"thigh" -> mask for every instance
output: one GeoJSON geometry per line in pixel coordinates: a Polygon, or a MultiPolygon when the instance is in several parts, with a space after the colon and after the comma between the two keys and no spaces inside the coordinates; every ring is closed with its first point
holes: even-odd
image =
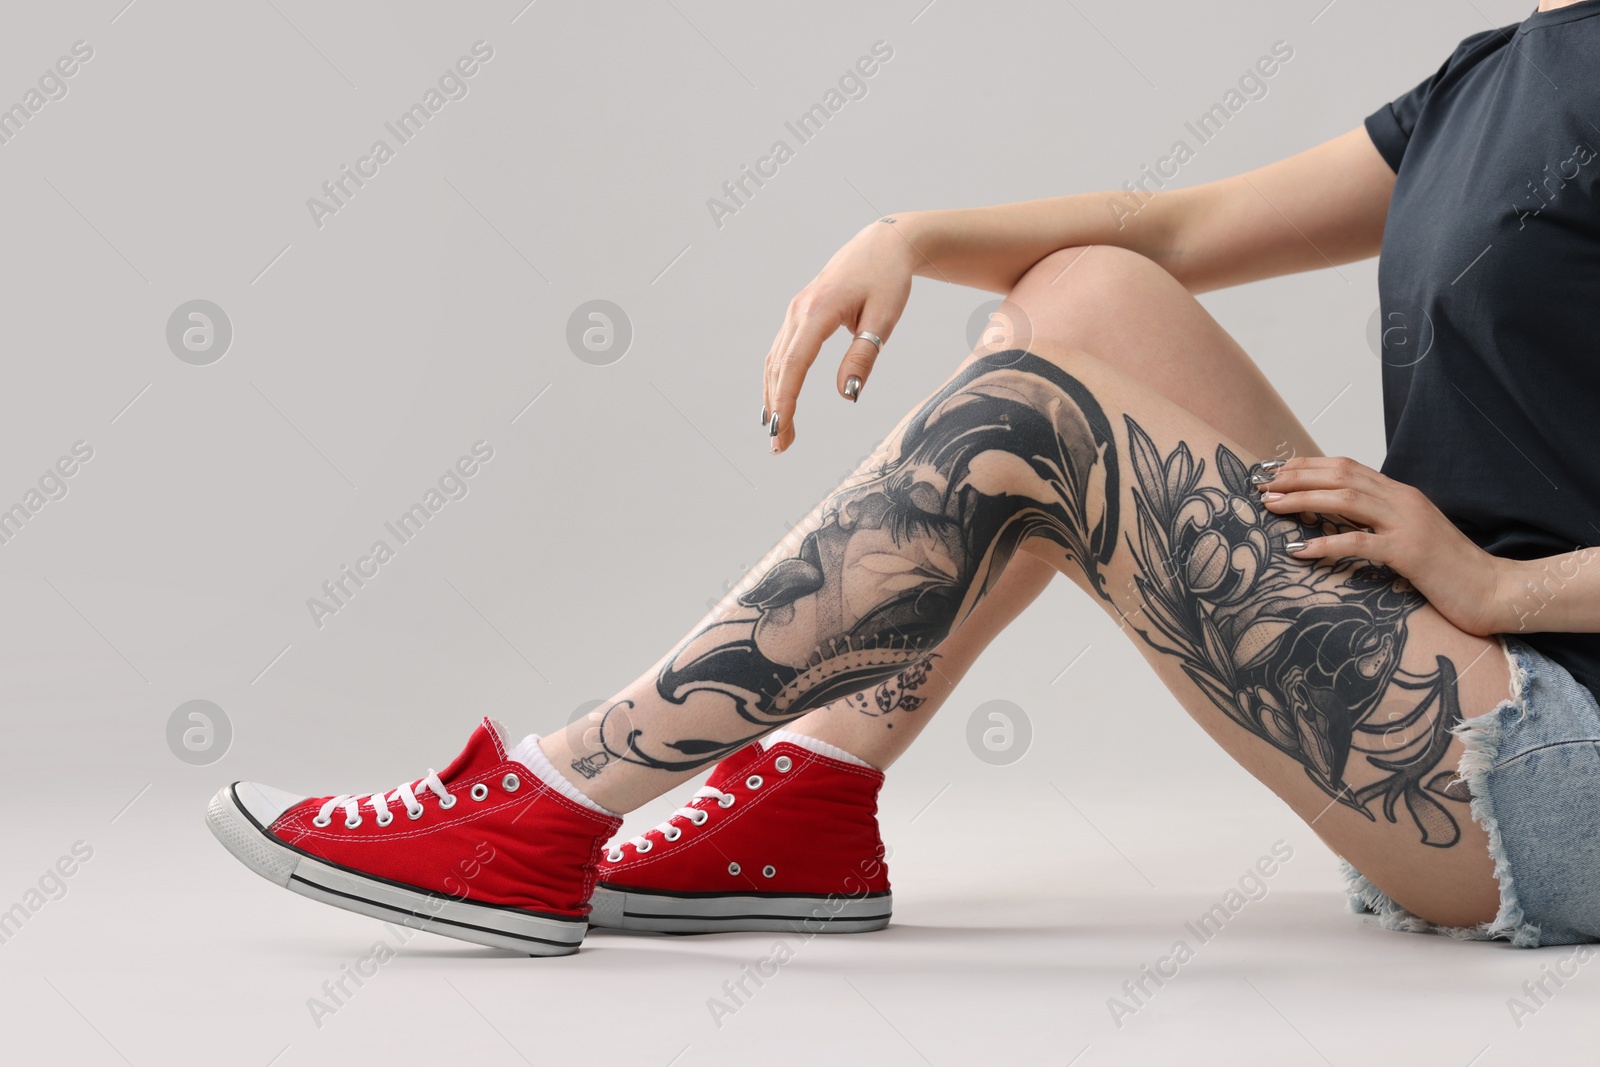
{"type": "Polygon", "coordinates": [[[1041,260],[1015,284],[986,338],[988,351],[1028,347],[1033,338],[1091,353],[1186,410],[1224,435],[1260,456],[1321,455],[1310,435],[1252,359],[1182,284],[1149,258],[1114,246],[1088,246],[1063,249],[1041,260]]]}
{"type": "MultiPolygon", "coordinates": [[[[1493,918],[1499,901],[1486,836],[1470,817],[1469,800],[1455,776],[1462,748],[1449,729],[1463,718],[1485,713],[1507,695],[1510,675],[1496,642],[1455,628],[1392,570],[1357,558],[1314,564],[1288,557],[1283,545],[1339,526],[1338,516],[1275,517],[1260,505],[1247,473],[1263,457],[1103,360],[1035,338],[1032,349],[1057,369],[1039,405],[1056,410],[1059,448],[1069,475],[1034,491],[1055,494],[1058,513],[1082,516],[1077,531],[1040,527],[1026,549],[1055,564],[1113,615],[1182,705],[1237,761],[1288,803],[1332,847],[1410,911],[1439,924],[1468,925],[1493,918]]],[[[1062,462],[1052,455],[1038,469],[1062,462]]]]}

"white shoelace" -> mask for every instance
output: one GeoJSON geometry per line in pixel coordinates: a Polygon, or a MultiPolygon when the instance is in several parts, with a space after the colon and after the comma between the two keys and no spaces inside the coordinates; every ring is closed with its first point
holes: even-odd
{"type": "MultiPolygon", "coordinates": [[[[731,807],[736,799],[734,795],[707,785],[696,791],[686,806],[679,808],[666,820],[645,833],[632,838],[627,842],[640,852],[648,852],[653,845],[648,840],[649,832],[657,832],[668,842],[676,841],[683,832],[675,823],[678,818],[686,819],[696,826],[703,825],[709,818],[709,812],[695,805],[699,800],[714,799],[723,808],[731,807]]],[[[623,858],[621,850],[611,850],[607,858],[612,862],[617,862],[623,858]]]]}
{"type": "MultiPolygon", "coordinates": [[[[406,782],[390,793],[375,793],[367,797],[366,801],[376,815],[376,822],[385,826],[393,817],[388,808],[396,800],[403,800],[408,817],[416,820],[424,811],[410,782],[406,782]]],[[[360,795],[337,795],[324,802],[314,820],[318,825],[327,826],[331,821],[331,815],[336,808],[343,808],[346,818],[345,825],[352,830],[361,824],[360,807],[362,802],[360,795]]],[[[431,768],[417,784],[433,792],[440,800],[442,809],[454,806],[454,798],[443,785],[436,772],[431,768]]]]}

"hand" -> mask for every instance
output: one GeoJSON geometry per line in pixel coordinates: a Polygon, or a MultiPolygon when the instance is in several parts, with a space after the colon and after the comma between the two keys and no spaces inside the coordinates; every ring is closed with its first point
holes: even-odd
{"type": "Polygon", "coordinates": [[[1498,609],[1506,600],[1501,592],[1509,578],[1507,562],[1482,550],[1456,528],[1420,490],[1391,479],[1351,459],[1339,457],[1297,457],[1286,460],[1260,488],[1264,507],[1278,515],[1317,513],[1367,528],[1312,538],[1290,556],[1307,561],[1353,556],[1384,564],[1409,580],[1445,618],[1465,632],[1485,636],[1507,629],[1498,609]]]}
{"type": "MultiPolygon", "coordinates": [[[[763,424],[778,431],[770,436],[772,452],[784,451],[794,439],[794,413],[801,386],[823,343],[843,325],[853,333],[872,331],[886,344],[909,299],[914,266],[921,259],[907,236],[896,230],[897,222],[878,219],[858,233],[830,259],[819,274],[791,301],[785,318],[766,359],[763,389],[763,424]]],[[[879,352],[869,340],[853,339],[838,369],[836,388],[841,396],[854,402],[866,382],[879,352]]]]}

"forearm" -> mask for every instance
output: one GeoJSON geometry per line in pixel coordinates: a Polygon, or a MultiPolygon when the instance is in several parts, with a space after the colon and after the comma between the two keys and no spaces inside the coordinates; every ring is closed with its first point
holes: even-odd
{"type": "Polygon", "coordinates": [[[1036,262],[1062,248],[1110,244],[1134,251],[1156,262],[1195,293],[1296,272],[1321,269],[1377,254],[1395,177],[1360,127],[1311,149],[1248,173],[1185,188],[1102,191],[978,208],[905,213],[893,216],[918,275],[1004,293],[1036,262]]]}
{"type": "Polygon", "coordinates": [[[1182,198],[1162,196],[1147,200],[1141,210],[1129,194],[1094,192],[984,207],[902,213],[891,217],[914,251],[915,274],[1000,293],[1007,292],[1028,269],[1049,254],[1063,248],[1092,245],[1114,245],[1136,251],[1171,271],[1177,258],[1175,244],[1181,230],[1182,198]]]}
{"type": "Polygon", "coordinates": [[[1500,559],[1497,563],[1501,573],[1498,583],[1499,632],[1512,633],[1550,632],[1600,632],[1600,565],[1600,549],[1590,547],[1546,558],[1524,561],[1500,559]]]}

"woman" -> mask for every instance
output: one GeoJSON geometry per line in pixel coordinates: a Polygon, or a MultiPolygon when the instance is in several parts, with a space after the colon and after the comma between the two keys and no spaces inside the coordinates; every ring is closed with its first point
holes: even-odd
{"type": "Polygon", "coordinates": [[[589,717],[560,734],[514,742],[487,719],[454,763],[386,793],[306,798],[250,783],[224,788],[207,813],[213,832],[253,870],[315,899],[472,941],[549,956],[575,951],[589,923],[645,929],[878,929],[892,906],[874,809],[883,774],[990,641],[1058,571],[1116,618],[1181,704],[1235,759],[1289,803],[1348,864],[1355,898],[1391,926],[1540,945],[1600,939],[1600,859],[1590,829],[1600,817],[1600,578],[1583,547],[1600,528],[1600,470],[1591,431],[1600,395],[1590,285],[1600,253],[1593,71],[1600,56],[1600,1],[1547,0],[1525,23],[1468,37],[1433,77],[1331,142],[1252,173],[1147,199],[1095,193],[991,208],[888,216],[859,232],[794,300],[766,361],[762,418],[773,452],[795,443],[800,387],[822,344],[842,325],[856,335],[835,378],[840,396],[857,400],[906,303],[914,273],[1006,294],[1003,335],[981,347],[666,657],[589,717]],[[1372,256],[1379,248],[1388,452],[1382,473],[1322,453],[1255,365],[1194,299],[1193,293],[1372,256]],[[720,760],[707,785],[662,826],[604,850],[626,812],[720,760]]]}

